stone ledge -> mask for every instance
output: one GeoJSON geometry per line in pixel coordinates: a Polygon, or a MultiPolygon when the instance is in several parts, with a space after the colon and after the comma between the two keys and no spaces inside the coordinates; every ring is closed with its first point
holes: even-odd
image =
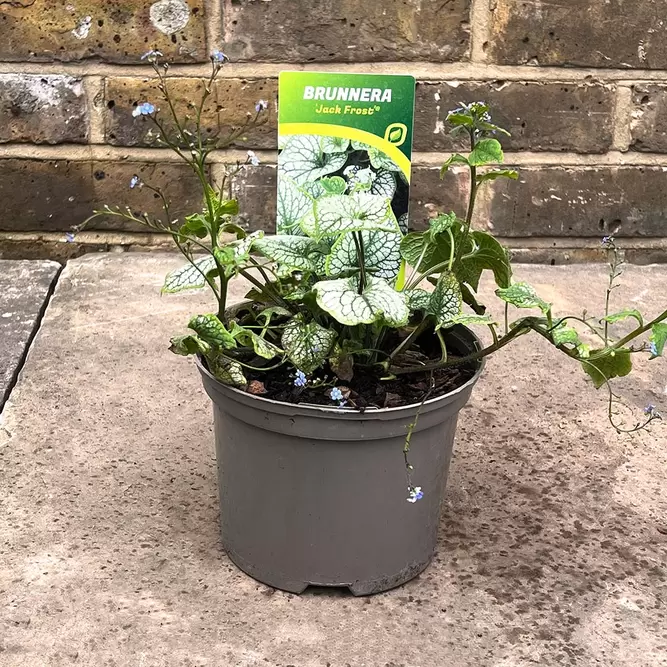
{"type": "MultiPolygon", "coordinates": [[[[4,595],[14,601],[5,614],[3,666],[84,664],[135,667],[138,654],[149,664],[256,665],[455,665],[459,667],[561,663],[564,655],[576,656],[577,664],[625,667],[641,656],[646,667],[660,666],[665,618],[660,591],[667,573],[664,567],[666,454],[663,424],[637,437],[618,436],[606,423],[604,394],[593,391],[578,368],[539,340],[527,337],[493,357],[461,418],[443,511],[437,554],[433,564],[412,583],[377,597],[357,599],[320,591],[297,597],[262,586],[238,571],[222,551],[210,406],[193,364],[166,351],[168,337],[183,330],[191,312],[211,310],[211,301],[199,293],[159,297],[163,275],[183,261],[176,256],[104,255],[71,261],[61,278],[0,429],[1,476],[0,557],[4,595]]],[[[529,281],[559,312],[603,305],[606,267],[518,267],[517,278],[529,281]]],[[[629,267],[615,300],[655,314],[662,292],[646,288],[667,283],[667,267],[629,267]]],[[[620,383],[634,408],[666,402],[664,360],[641,363],[635,380],[620,383]]],[[[234,285],[234,299],[242,297],[244,285],[234,285]]]]}
{"type": "Polygon", "coordinates": [[[13,386],[40,320],[41,315],[49,296],[54,281],[60,270],[60,265],[52,261],[0,260],[0,413],[13,386]]]}

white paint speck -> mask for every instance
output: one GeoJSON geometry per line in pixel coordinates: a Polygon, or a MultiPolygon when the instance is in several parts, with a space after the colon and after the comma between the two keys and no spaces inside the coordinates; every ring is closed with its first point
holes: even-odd
{"type": "Polygon", "coordinates": [[[189,21],[190,17],[190,8],[184,0],[160,0],[151,5],[149,13],[150,20],[154,27],[165,34],[169,35],[177,32],[183,29],[189,21]]]}
{"type": "Polygon", "coordinates": [[[13,314],[10,312],[5,312],[7,313],[3,313],[1,317],[3,318],[7,318],[12,317],[13,314]]]}
{"type": "Polygon", "coordinates": [[[70,32],[78,39],[85,39],[88,35],[90,31],[92,20],[92,16],[86,16],[79,20],[76,28],[70,32]]]}
{"type": "Polygon", "coordinates": [[[434,95],[434,98],[436,102],[439,102],[441,100],[441,96],[439,92],[437,90],[434,95]]]}

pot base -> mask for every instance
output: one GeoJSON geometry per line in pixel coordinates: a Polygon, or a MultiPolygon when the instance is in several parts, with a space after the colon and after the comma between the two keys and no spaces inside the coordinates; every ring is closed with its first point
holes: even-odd
{"type": "Polygon", "coordinates": [[[402,585],[421,574],[431,563],[433,554],[424,562],[412,564],[406,567],[401,571],[393,575],[349,583],[343,582],[335,583],[316,581],[310,581],[306,582],[293,580],[279,573],[269,573],[264,570],[258,569],[239,555],[228,549],[225,550],[230,559],[237,567],[257,581],[273,588],[295,594],[300,594],[304,592],[310,587],[348,589],[353,596],[364,596],[384,592],[402,585]]]}

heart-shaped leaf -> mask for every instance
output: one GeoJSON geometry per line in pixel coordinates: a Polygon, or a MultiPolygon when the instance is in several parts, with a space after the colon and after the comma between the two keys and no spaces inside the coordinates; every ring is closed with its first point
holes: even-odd
{"type": "Polygon", "coordinates": [[[540,298],[529,284],[522,282],[513,284],[509,287],[496,290],[496,295],[502,300],[519,308],[539,308],[542,312],[546,313],[550,310],[551,305],[540,298]]]}
{"type": "Polygon", "coordinates": [[[258,335],[254,332],[241,326],[234,322],[232,328],[231,333],[238,342],[247,347],[252,347],[255,353],[259,356],[266,359],[272,359],[282,354],[282,350],[269,341],[258,335]]]}
{"type": "Polygon", "coordinates": [[[380,320],[391,326],[396,327],[405,325],[409,317],[409,310],[405,293],[395,291],[393,287],[383,279],[375,276],[367,276],[367,284],[359,295],[359,277],[353,276],[348,278],[318,282],[313,286],[319,306],[342,324],[352,326],[359,324],[369,324],[380,320]]]}
{"type": "Polygon", "coordinates": [[[370,194],[377,195],[392,199],[396,191],[396,177],[390,170],[382,170],[378,171],[370,188],[370,194]]]}
{"type": "Polygon", "coordinates": [[[503,159],[503,153],[501,145],[496,139],[490,138],[486,138],[479,141],[471,152],[468,158],[469,164],[473,166],[481,166],[493,163],[502,163],[503,159]]]}
{"type": "Polygon", "coordinates": [[[631,351],[625,349],[617,350],[591,350],[589,354],[593,357],[581,362],[585,371],[591,378],[595,387],[599,388],[607,381],[617,377],[622,377],[628,375],[632,369],[631,351]],[[602,356],[595,358],[595,355],[605,351],[602,356]]]}
{"type": "Polygon", "coordinates": [[[244,375],[243,368],[239,363],[221,354],[209,355],[207,358],[209,369],[214,376],[224,384],[242,388],[246,387],[247,381],[244,375]]]}
{"type": "Polygon", "coordinates": [[[323,258],[322,251],[329,249],[311,238],[302,236],[283,236],[267,236],[255,242],[254,247],[260,254],[269,259],[276,262],[284,268],[292,270],[316,272],[317,267],[315,261],[317,254],[323,258]]]}
{"type": "Polygon", "coordinates": [[[279,234],[300,234],[301,230],[299,224],[303,217],[313,210],[314,200],[307,192],[300,187],[291,179],[283,175],[278,181],[277,194],[277,210],[276,229],[279,234]]]}
{"type": "MultiPolygon", "coordinates": [[[[397,232],[371,231],[361,231],[360,233],[363,246],[364,264],[368,272],[391,281],[395,279],[401,264],[400,247],[401,235],[397,232]]],[[[326,275],[331,276],[339,276],[353,272],[358,272],[360,265],[354,233],[347,233],[341,235],[333,246],[331,252],[326,261],[326,275]]]]}
{"type": "Polygon", "coordinates": [[[454,274],[445,270],[440,275],[430,299],[428,312],[436,318],[436,330],[446,325],[461,314],[462,304],[462,295],[458,280],[454,274]]]}
{"type": "Polygon", "coordinates": [[[304,323],[301,318],[293,318],[285,328],[281,339],[281,343],[289,359],[294,366],[308,375],[321,365],[327,357],[337,338],[336,332],[325,328],[315,322],[304,323]]]}
{"type": "Polygon", "coordinates": [[[207,255],[199,259],[195,260],[194,265],[190,263],[171,272],[166,276],[164,284],[161,290],[162,293],[175,293],[190,289],[198,289],[204,287],[206,284],[205,276],[211,272],[217,272],[215,258],[211,255],[207,255]]]}
{"type": "Polygon", "coordinates": [[[237,346],[236,341],[229,331],[225,327],[215,314],[193,316],[187,326],[196,332],[200,338],[211,346],[216,349],[231,349],[237,346]]]}
{"type": "Polygon", "coordinates": [[[360,192],[350,195],[333,195],[322,197],[316,201],[313,214],[305,217],[301,224],[303,232],[313,238],[319,240],[329,236],[337,235],[343,232],[369,230],[398,231],[398,225],[389,202],[386,198],[364,192],[360,192]]]}

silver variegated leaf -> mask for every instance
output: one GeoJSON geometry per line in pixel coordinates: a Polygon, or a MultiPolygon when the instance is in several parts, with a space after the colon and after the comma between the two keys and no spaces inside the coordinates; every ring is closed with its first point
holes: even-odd
{"type": "Polygon", "coordinates": [[[420,288],[416,288],[406,292],[408,300],[408,305],[411,311],[421,310],[424,311],[428,310],[431,298],[431,292],[428,292],[420,288]]]}
{"type": "Polygon", "coordinates": [[[321,137],[314,135],[293,135],[280,154],[278,160],[280,176],[287,176],[299,185],[307,183],[337,171],[347,162],[347,152],[327,153],[322,150],[321,137]]]}
{"type": "Polygon", "coordinates": [[[299,224],[300,220],[307,214],[312,211],[314,200],[305,190],[300,187],[291,179],[285,176],[281,176],[278,181],[277,196],[277,212],[276,229],[279,234],[300,234],[301,230],[299,224]]]}
{"type": "Polygon", "coordinates": [[[296,368],[302,371],[307,375],[322,365],[336,341],[336,332],[325,328],[315,322],[304,323],[300,318],[295,318],[288,323],[283,332],[281,343],[289,359],[296,368]]]}
{"type": "Polygon", "coordinates": [[[383,196],[391,200],[393,198],[396,191],[396,179],[393,173],[390,171],[384,169],[377,172],[375,179],[372,184],[370,190],[371,194],[383,196]]]}
{"type": "Polygon", "coordinates": [[[310,237],[282,235],[280,236],[268,236],[256,241],[254,247],[261,255],[279,264],[282,268],[287,269],[305,271],[316,271],[317,267],[324,261],[320,244],[310,237]]]}
{"type": "Polygon", "coordinates": [[[367,277],[367,283],[362,293],[358,294],[359,286],[359,279],[356,275],[348,278],[318,282],[313,286],[319,306],[342,324],[352,326],[359,324],[368,324],[381,320],[390,326],[402,326],[407,323],[409,316],[406,293],[398,292],[382,278],[373,276],[367,277]]]}
{"type": "Polygon", "coordinates": [[[518,308],[539,308],[542,312],[547,313],[552,306],[539,297],[532,286],[524,282],[519,282],[508,287],[496,290],[496,295],[504,301],[518,308]]]}
{"type": "Polygon", "coordinates": [[[461,291],[459,283],[455,275],[451,272],[445,271],[439,277],[429,303],[429,313],[435,317],[436,321],[436,329],[440,328],[444,326],[449,326],[452,320],[460,316],[463,304],[461,291]]]}
{"type": "Polygon", "coordinates": [[[404,212],[398,219],[398,224],[400,229],[403,234],[407,234],[409,225],[409,214],[404,212]]]}
{"type": "Polygon", "coordinates": [[[360,192],[350,195],[332,195],[320,198],[316,201],[313,214],[305,217],[301,222],[302,229],[307,235],[318,240],[330,236],[349,231],[371,230],[398,231],[398,224],[391,209],[390,202],[385,198],[365,192],[360,192]]]}
{"type": "Polygon", "coordinates": [[[242,388],[246,386],[247,382],[243,371],[243,367],[237,362],[225,356],[220,354],[216,355],[210,355],[207,359],[209,369],[214,376],[224,384],[236,387],[242,388]]]}
{"type": "Polygon", "coordinates": [[[215,349],[231,349],[236,347],[236,341],[220,320],[216,314],[207,314],[194,316],[188,324],[188,327],[196,332],[201,339],[215,349]]]}
{"type": "Polygon", "coordinates": [[[171,272],[166,276],[164,284],[162,288],[162,293],[176,293],[185,290],[202,288],[207,284],[204,276],[215,269],[216,265],[214,257],[210,255],[205,256],[196,260],[194,264],[188,264],[171,272]]]}
{"type": "MultiPolygon", "coordinates": [[[[360,232],[363,241],[364,259],[365,267],[370,273],[391,281],[395,279],[398,273],[401,262],[400,246],[401,236],[398,232],[370,231],[360,232]]],[[[355,239],[353,233],[347,233],[340,236],[332,248],[331,254],[326,259],[326,274],[330,276],[339,276],[359,268],[355,239]]]]}

